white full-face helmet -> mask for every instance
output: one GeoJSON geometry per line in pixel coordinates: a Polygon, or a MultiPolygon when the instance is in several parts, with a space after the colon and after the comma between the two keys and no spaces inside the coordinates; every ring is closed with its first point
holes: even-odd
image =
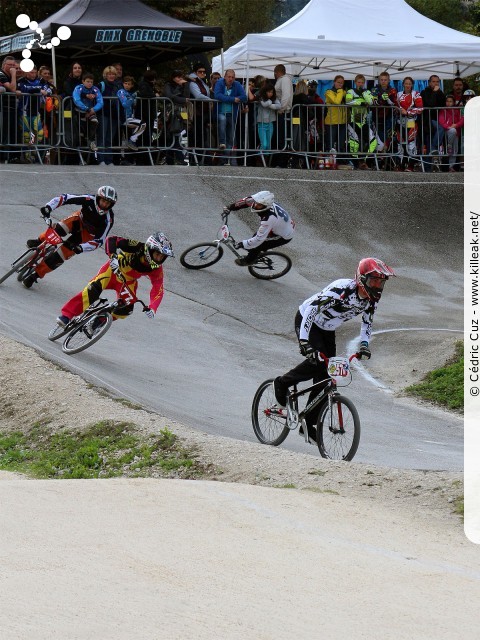
{"type": "Polygon", "coordinates": [[[170,241],[164,233],[160,232],[155,232],[145,241],[145,256],[149,265],[153,268],[160,266],[168,256],[174,257],[172,245],[170,241]],[[154,252],[161,254],[160,261],[156,261],[153,256],[154,252]]]}
{"type": "Polygon", "coordinates": [[[269,191],[261,191],[256,193],[251,196],[253,203],[251,207],[252,212],[259,214],[261,214],[268,210],[273,206],[274,202],[274,194],[269,191]],[[262,205],[262,208],[256,208],[255,205],[262,205]]]}

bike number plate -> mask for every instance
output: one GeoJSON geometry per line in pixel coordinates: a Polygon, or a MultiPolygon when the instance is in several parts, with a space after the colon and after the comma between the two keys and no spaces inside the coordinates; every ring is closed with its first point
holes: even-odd
{"type": "Polygon", "coordinates": [[[137,299],[135,295],[125,283],[120,290],[119,293],[119,298],[126,304],[133,304],[136,300],[137,299]]]}
{"type": "Polygon", "coordinates": [[[330,357],[328,365],[328,372],[331,377],[347,377],[350,372],[350,363],[347,357],[330,357]]]}
{"type": "Polygon", "coordinates": [[[223,225],[220,230],[220,233],[221,237],[223,240],[227,240],[230,234],[229,229],[227,225],[223,225]]]}
{"type": "Polygon", "coordinates": [[[49,244],[53,245],[57,245],[62,243],[63,241],[61,237],[59,235],[53,228],[50,227],[49,226],[45,232],[45,237],[49,244]]]}

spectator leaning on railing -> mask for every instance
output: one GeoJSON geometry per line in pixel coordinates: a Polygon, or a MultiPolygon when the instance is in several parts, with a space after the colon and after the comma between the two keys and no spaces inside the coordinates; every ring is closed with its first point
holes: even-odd
{"type": "Polygon", "coordinates": [[[445,133],[447,154],[449,158],[449,172],[455,172],[455,165],[457,161],[458,147],[458,143],[461,131],[464,124],[464,118],[461,112],[461,107],[455,107],[455,99],[453,95],[446,95],[446,108],[439,111],[438,120],[440,126],[445,133]]]}
{"type": "Polygon", "coordinates": [[[376,150],[382,151],[389,146],[393,136],[394,124],[394,108],[397,104],[397,91],[390,83],[390,76],[387,71],[379,74],[379,82],[372,91],[375,101],[375,106],[373,110],[373,117],[375,125],[377,138],[381,141],[376,150]]]}
{"type": "Polygon", "coordinates": [[[335,76],[332,88],[326,91],[326,105],[329,107],[325,119],[326,143],[328,150],[334,149],[340,153],[346,152],[347,126],[347,108],[340,106],[345,104],[346,91],[344,88],[344,77],[340,75],[335,76]]]}
{"type": "MultiPolygon", "coordinates": [[[[204,64],[198,63],[193,66],[193,72],[188,76],[190,96],[194,101],[193,110],[193,125],[189,129],[189,146],[195,149],[207,149],[211,147],[210,132],[211,117],[213,100],[210,96],[210,90],[206,82],[206,68],[204,64]]],[[[201,164],[211,164],[211,156],[204,156],[204,160],[201,164]]],[[[196,164],[196,159],[192,157],[191,164],[196,164]]]]}
{"type": "Polygon", "coordinates": [[[346,92],[346,105],[351,107],[350,114],[350,122],[348,126],[349,150],[355,158],[359,158],[357,165],[359,169],[368,169],[365,154],[375,152],[377,145],[377,140],[369,125],[369,111],[368,107],[373,104],[374,98],[371,92],[366,88],[365,84],[366,80],[364,74],[357,74],[354,81],[354,86],[346,92]]]}
{"type": "Polygon", "coordinates": [[[52,94],[52,90],[48,84],[38,77],[37,67],[35,65],[32,70],[26,73],[24,78],[19,81],[17,85],[17,90],[22,94],[19,98],[18,106],[19,116],[19,123],[23,138],[23,142],[27,145],[28,150],[25,155],[25,161],[34,161],[34,157],[30,151],[35,144],[44,144],[44,133],[42,120],[40,115],[42,99],[52,94]]]}
{"type": "Polygon", "coordinates": [[[17,143],[17,105],[16,101],[17,79],[17,64],[14,57],[10,56],[6,56],[3,60],[0,72],[0,86],[3,90],[0,94],[0,160],[14,163],[20,161],[20,155],[15,146],[17,143]]]}
{"type": "Polygon", "coordinates": [[[84,128],[84,132],[91,151],[97,152],[96,134],[98,123],[97,113],[103,108],[103,100],[102,95],[98,88],[93,86],[94,82],[94,77],[92,73],[87,72],[82,75],[82,84],[76,86],[73,93],[73,100],[76,108],[80,114],[81,124],[84,128]]]}
{"type": "MultiPolygon", "coordinates": [[[[291,77],[286,74],[286,69],[283,63],[275,66],[274,71],[276,95],[280,102],[281,106],[277,117],[276,140],[276,148],[279,150],[286,148],[287,144],[286,140],[287,136],[287,125],[288,117],[291,111],[293,103],[293,86],[291,77]]],[[[272,159],[272,166],[277,166],[283,168],[287,167],[289,157],[289,153],[278,153],[272,159]]]]}
{"type": "Polygon", "coordinates": [[[440,78],[436,75],[431,75],[428,82],[428,86],[419,93],[421,94],[423,106],[427,109],[423,111],[421,117],[421,131],[422,137],[420,141],[421,148],[426,147],[426,153],[434,156],[438,154],[440,133],[438,120],[439,114],[438,110],[445,106],[445,95],[440,87],[440,78]]]}
{"type": "MultiPolygon", "coordinates": [[[[231,69],[227,69],[223,77],[216,82],[214,92],[215,99],[219,101],[218,110],[218,136],[219,148],[226,156],[224,164],[228,164],[228,159],[231,154],[235,141],[235,129],[241,103],[247,103],[247,97],[244,89],[240,82],[235,80],[235,72],[231,69]]],[[[236,158],[232,156],[232,165],[237,163],[236,158]]]]}

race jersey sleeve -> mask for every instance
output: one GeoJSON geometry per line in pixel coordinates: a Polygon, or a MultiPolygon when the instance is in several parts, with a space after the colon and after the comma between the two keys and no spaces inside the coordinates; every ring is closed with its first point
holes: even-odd
{"type": "Polygon", "coordinates": [[[82,205],[90,200],[94,199],[94,196],[89,194],[81,195],[63,194],[54,198],[46,204],[53,210],[59,207],[70,204],[78,205],[82,205]]]}
{"type": "Polygon", "coordinates": [[[364,341],[369,343],[371,335],[373,319],[374,313],[376,309],[376,304],[372,304],[366,309],[362,315],[362,322],[360,336],[360,342],[364,341]]]}
{"type": "Polygon", "coordinates": [[[136,253],[140,251],[144,243],[138,242],[140,241],[125,238],[118,236],[109,236],[105,242],[105,250],[106,254],[110,256],[115,253],[118,249],[125,253],[136,253]]]}
{"type": "Polygon", "coordinates": [[[229,209],[233,211],[239,210],[245,208],[250,207],[252,206],[254,201],[252,200],[251,196],[248,196],[229,205],[229,209]]]}
{"type": "Polygon", "coordinates": [[[262,219],[261,223],[257,231],[256,235],[249,239],[243,241],[244,247],[247,249],[252,249],[261,245],[267,238],[272,230],[273,225],[275,221],[275,216],[270,216],[264,220],[262,219]]]}
{"type": "Polygon", "coordinates": [[[151,282],[151,286],[149,307],[155,312],[158,308],[162,300],[164,292],[163,280],[164,278],[163,273],[163,269],[164,268],[160,267],[147,274],[151,282]]]}

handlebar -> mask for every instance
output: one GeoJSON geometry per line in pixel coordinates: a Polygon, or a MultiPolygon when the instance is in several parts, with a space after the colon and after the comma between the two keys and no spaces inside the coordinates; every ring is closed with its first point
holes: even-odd
{"type": "MultiPolygon", "coordinates": [[[[123,273],[120,270],[117,274],[116,272],[115,275],[119,280],[123,282],[123,284],[130,292],[134,298],[132,304],[140,303],[143,306],[142,313],[147,311],[151,308],[141,300],[142,299],[137,298],[136,294],[131,290],[123,273]]],[[[116,300],[120,307],[127,303],[122,300],[116,300]]]]}
{"type": "MultiPolygon", "coordinates": [[[[327,367],[328,367],[329,359],[326,355],[321,352],[317,352],[320,357],[321,360],[325,361],[327,367]]],[[[359,359],[359,353],[354,353],[356,354],[352,354],[348,359],[350,363],[355,357],[355,359],[359,359]]]]}

